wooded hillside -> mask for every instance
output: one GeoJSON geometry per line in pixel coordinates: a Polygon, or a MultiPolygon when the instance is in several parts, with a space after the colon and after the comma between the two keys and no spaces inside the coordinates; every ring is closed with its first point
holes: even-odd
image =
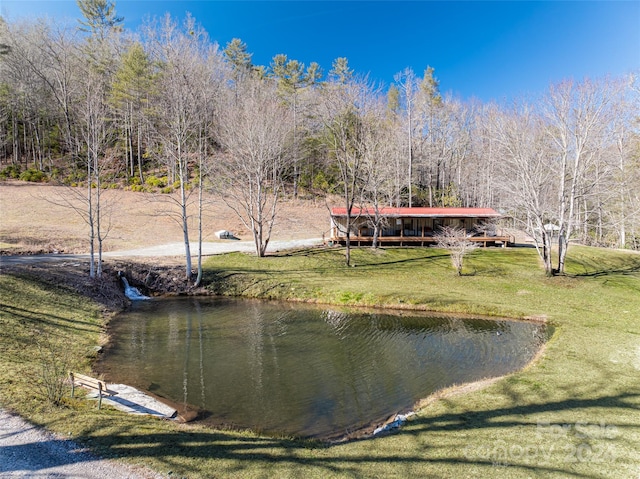
{"type": "Polygon", "coordinates": [[[253,235],[258,255],[266,250],[279,198],[338,194],[349,211],[355,206],[478,206],[495,208],[534,238],[548,271],[564,270],[564,255],[570,240],[593,245],[640,249],[640,83],[636,77],[569,80],[551,87],[541,96],[506,105],[465,102],[442,94],[433,68],[427,66],[422,76],[409,69],[399,72],[391,86],[376,85],[350,68],[346,58],[337,58],[326,74],[318,63],[307,64],[276,54],[269,65],[253,65],[248,47],[237,38],[223,48],[212,42],[191,16],[181,25],[168,16],[148,21],[136,32],[123,30],[113,4],[105,0],[82,0],[79,24],[63,25],[44,20],[10,24],[0,18],[0,177],[63,183],[80,192],[81,211],[99,250],[103,235],[100,191],[109,188],[166,193],[184,226],[185,243],[188,247],[187,204],[198,203],[198,191],[209,190],[231,200],[239,217],[253,235]],[[560,244],[557,266],[551,266],[550,249],[553,238],[560,244]]]}

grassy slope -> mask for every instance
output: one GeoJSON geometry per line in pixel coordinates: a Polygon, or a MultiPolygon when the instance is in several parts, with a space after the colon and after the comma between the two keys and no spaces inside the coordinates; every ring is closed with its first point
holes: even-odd
{"type": "MultiPolygon", "coordinates": [[[[105,455],[117,456],[150,465],[157,470],[192,477],[218,477],[234,473],[241,477],[533,477],[639,477],[640,468],[640,255],[576,247],[571,249],[567,277],[546,278],[538,267],[535,250],[521,249],[475,251],[467,261],[463,277],[454,276],[447,256],[435,249],[391,249],[376,254],[364,249],[354,251],[354,268],[345,268],[340,250],[316,250],[260,259],[238,253],[211,258],[207,264],[207,278],[214,281],[216,291],[260,297],[299,299],[335,303],[404,307],[515,316],[546,316],[558,329],[542,358],[536,364],[480,391],[448,397],[428,406],[395,435],[329,447],[173,424],[142,418],[128,417],[109,409],[98,413],[83,401],[70,402],[68,408],[45,411],[33,407],[32,402],[10,401],[5,389],[11,362],[0,356],[0,399],[5,405],[9,402],[38,422],[71,433],[105,455]]],[[[3,331],[8,324],[12,329],[25,315],[5,306],[17,305],[32,312],[51,298],[49,290],[32,285],[27,305],[23,297],[6,294],[5,283],[15,290],[25,281],[2,276],[3,331]]],[[[73,320],[67,304],[57,303],[45,314],[61,327],[73,320]]],[[[94,320],[83,319],[82,328],[68,329],[63,333],[98,341],[94,320]]],[[[87,312],[80,317],[92,317],[90,305],[83,305],[87,312]]],[[[58,295],[68,301],[80,301],[72,296],[58,295]]],[[[2,337],[2,349],[13,336],[2,337]]],[[[25,392],[14,385],[13,394],[25,392]]]]}

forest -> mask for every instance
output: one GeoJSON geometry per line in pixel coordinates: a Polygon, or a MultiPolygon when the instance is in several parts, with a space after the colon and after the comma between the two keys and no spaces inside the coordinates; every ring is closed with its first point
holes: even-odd
{"type": "Polygon", "coordinates": [[[202,230],[203,191],[218,193],[236,212],[253,236],[258,256],[265,255],[279,201],[285,198],[336,198],[350,211],[360,206],[439,206],[492,207],[534,240],[547,274],[563,273],[568,243],[640,250],[640,81],[635,73],[620,78],[570,79],[550,86],[543,94],[503,104],[461,100],[442,93],[433,67],[417,73],[409,68],[397,73],[391,85],[378,84],[351,69],[347,58],[337,58],[326,72],[318,63],[306,64],[276,53],[268,65],[254,65],[248,46],[238,38],[221,47],[189,16],[181,23],[169,16],[147,20],[137,31],[126,31],[109,0],[78,0],[79,18],[76,24],[61,24],[51,20],[9,22],[0,17],[0,178],[51,182],[67,186],[64,201],[86,219],[92,255],[99,255],[90,275],[100,275],[102,243],[108,230],[101,190],[116,189],[165,193],[184,232],[188,278],[192,270],[189,245],[192,205],[199,213],[196,230],[202,230]]]}

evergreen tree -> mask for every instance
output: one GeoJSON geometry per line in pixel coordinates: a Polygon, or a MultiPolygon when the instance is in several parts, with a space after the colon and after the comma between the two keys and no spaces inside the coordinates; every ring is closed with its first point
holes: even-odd
{"type": "Polygon", "coordinates": [[[253,66],[252,63],[252,54],[247,52],[247,45],[238,38],[234,38],[229,42],[228,42],[223,52],[227,60],[231,63],[234,73],[235,80],[239,81],[245,78],[251,71],[253,66]]]}
{"type": "Polygon", "coordinates": [[[150,93],[153,89],[153,77],[152,66],[147,54],[141,44],[136,42],[123,54],[119,67],[115,74],[112,86],[111,101],[117,111],[121,121],[121,127],[124,133],[124,143],[128,166],[127,170],[129,175],[134,176],[134,154],[137,161],[138,172],[141,183],[144,183],[142,157],[142,136],[145,120],[145,112],[148,107],[150,93]]]}
{"type": "Polygon", "coordinates": [[[273,75],[277,80],[281,93],[286,99],[290,103],[293,114],[293,184],[293,191],[294,197],[298,197],[300,170],[298,154],[298,97],[299,91],[316,83],[319,79],[321,75],[321,70],[318,64],[314,61],[305,72],[305,64],[295,60],[288,60],[287,56],[283,54],[279,54],[274,57],[271,64],[271,70],[273,75]]]}
{"type": "Polygon", "coordinates": [[[387,95],[387,112],[390,114],[397,115],[400,110],[400,92],[396,85],[392,84],[389,88],[387,95]]]}
{"type": "Polygon", "coordinates": [[[340,84],[345,84],[350,81],[353,77],[353,70],[349,68],[348,59],[344,57],[338,57],[332,64],[332,69],[330,72],[330,78],[340,84]]]}
{"type": "Polygon", "coordinates": [[[435,69],[431,66],[427,66],[425,70],[423,79],[420,86],[422,91],[425,95],[429,102],[433,106],[439,106],[442,102],[442,98],[439,91],[439,86],[440,82],[434,76],[435,69]]]}
{"type": "Polygon", "coordinates": [[[85,20],[79,20],[81,30],[92,34],[102,40],[106,37],[109,32],[113,30],[120,31],[124,17],[116,16],[115,3],[109,0],[75,0],[85,20]]]}

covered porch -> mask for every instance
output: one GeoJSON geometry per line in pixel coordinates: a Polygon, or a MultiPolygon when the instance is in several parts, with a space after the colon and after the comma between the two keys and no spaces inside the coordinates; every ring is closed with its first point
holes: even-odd
{"type": "MultiPolygon", "coordinates": [[[[490,221],[502,217],[499,213],[490,208],[437,208],[415,207],[413,208],[383,208],[378,210],[379,226],[378,243],[382,246],[428,246],[437,243],[435,236],[443,226],[458,227],[464,229],[471,241],[479,243],[483,246],[509,246],[515,242],[513,236],[501,234],[490,221]]],[[[351,215],[350,241],[352,245],[361,246],[371,245],[373,241],[376,213],[373,208],[354,208],[351,215]]],[[[346,244],[347,216],[346,208],[332,208],[331,213],[331,227],[329,241],[335,244],[346,244]]]]}

